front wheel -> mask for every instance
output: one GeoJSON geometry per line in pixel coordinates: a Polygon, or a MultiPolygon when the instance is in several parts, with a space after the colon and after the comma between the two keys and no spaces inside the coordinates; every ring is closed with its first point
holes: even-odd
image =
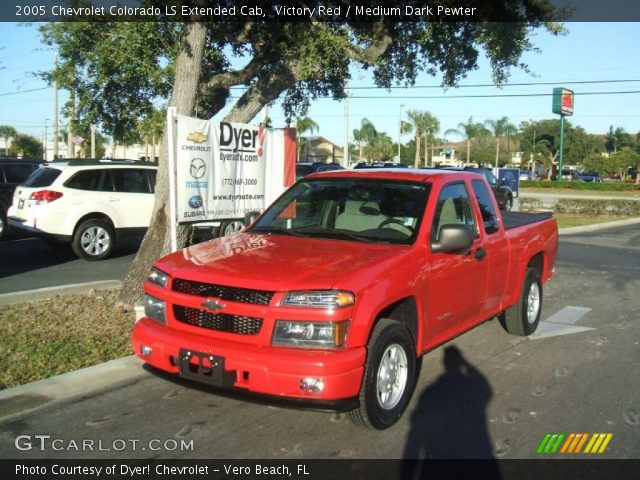
{"type": "Polygon", "coordinates": [[[83,222],[77,227],[73,236],[72,244],[72,248],[75,254],[79,257],[88,260],[101,260],[109,256],[113,249],[115,242],[115,237],[113,229],[108,223],[101,220],[91,219],[83,222]]]}
{"type": "Polygon", "coordinates": [[[513,335],[526,336],[533,334],[537,328],[540,319],[542,307],[542,285],[537,271],[530,268],[526,272],[523,287],[518,301],[516,304],[504,311],[500,317],[500,321],[504,329],[509,333],[513,335]]]}
{"type": "Polygon", "coordinates": [[[240,220],[233,220],[231,221],[222,221],[220,227],[219,232],[219,236],[223,237],[224,236],[228,236],[232,235],[241,231],[245,228],[245,224],[240,220]]]}
{"type": "Polygon", "coordinates": [[[388,428],[398,421],[408,405],[415,387],[417,374],[417,358],[413,339],[407,328],[400,323],[389,319],[381,319],[374,329],[367,347],[368,352],[363,379],[359,396],[360,407],[350,412],[350,417],[354,423],[363,425],[381,430],[388,428]]]}

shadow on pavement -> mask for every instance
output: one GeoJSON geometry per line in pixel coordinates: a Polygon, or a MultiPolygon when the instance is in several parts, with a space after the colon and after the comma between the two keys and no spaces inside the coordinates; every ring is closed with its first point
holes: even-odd
{"type": "MultiPolygon", "coordinates": [[[[500,478],[500,472],[497,465],[487,427],[486,408],[492,396],[491,386],[485,376],[465,359],[459,349],[454,346],[449,346],[444,351],[445,372],[422,392],[418,405],[411,416],[411,428],[405,448],[404,459],[477,459],[494,460],[489,462],[483,462],[482,469],[487,478],[500,478]]],[[[418,462],[405,462],[401,478],[423,478],[429,475],[428,466],[418,462]]]]}

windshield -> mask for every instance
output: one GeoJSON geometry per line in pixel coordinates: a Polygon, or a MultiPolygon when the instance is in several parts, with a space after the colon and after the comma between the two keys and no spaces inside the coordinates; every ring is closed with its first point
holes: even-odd
{"type": "Polygon", "coordinates": [[[267,233],[374,243],[412,244],[418,232],[428,196],[429,185],[422,183],[361,179],[319,179],[300,181],[290,189],[269,208],[250,230],[257,233],[267,233]]]}

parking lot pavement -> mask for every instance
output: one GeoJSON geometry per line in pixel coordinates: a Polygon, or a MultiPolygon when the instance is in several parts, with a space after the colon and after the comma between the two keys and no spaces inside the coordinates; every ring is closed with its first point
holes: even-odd
{"type": "Polygon", "coordinates": [[[125,276],[139,246],[139,242],[126,242],[118,246],[112,257],[106,260],[96,262],[92,262],[77,258],[70,248],[54,249],[48,246],[43,240],[35,238],[14,238],[0,241],[0,293],[7,293],[56,286],[103,280],[122,280],[125,276]]]}
{"type": "MultiPolygon", "coordinates": [[[[396,425],[381,433],[352,425],[343,415],[295,410],[258,404],[164,377],[149,370],[141,379],[43,409],[0,424],[0,458],[263,458],[286,459],[313,458],[401,458],[405,457],[564,458],[563,454],[538,454],[537,450],[547,434],[612,434],[607,447],[597,458],[639,458],[640,438],[640,371],[637,367],[640,350],[640,225],[611,231],[562,237],[555,278],[545,288],[543,319],[561,323],[572,317],[575,326],[591,328],[574,333],[531,339],[509,336],[494,319],[425,355],[419,383],[408,411],[396,425]],[[76,439],[100,439],[107,447],[117,439],[127,439],[129,448],[82,451],[39,449],[18,452],[14,444],[17,435],[36,432],[69,441],[76,439]],[[150,451],[144,447],[152,439],[180,439],[191,443],[192,449],[150,451]]],[[[582,453],[572,458],[595,458],[582,453]]]]}

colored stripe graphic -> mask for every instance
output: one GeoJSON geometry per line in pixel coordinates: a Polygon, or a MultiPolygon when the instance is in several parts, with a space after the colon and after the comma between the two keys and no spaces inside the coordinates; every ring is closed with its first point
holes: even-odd
{"type": "Polygon", "coordinates": [[[556,453],[565,454],[600,454],[605,451],[612,438],[613,433],[596,433],[592,434],[586,433],[571,433],[567,434],[561,433],[547,433],[537,448],[537,454],[552,454],[556,453]]]}

